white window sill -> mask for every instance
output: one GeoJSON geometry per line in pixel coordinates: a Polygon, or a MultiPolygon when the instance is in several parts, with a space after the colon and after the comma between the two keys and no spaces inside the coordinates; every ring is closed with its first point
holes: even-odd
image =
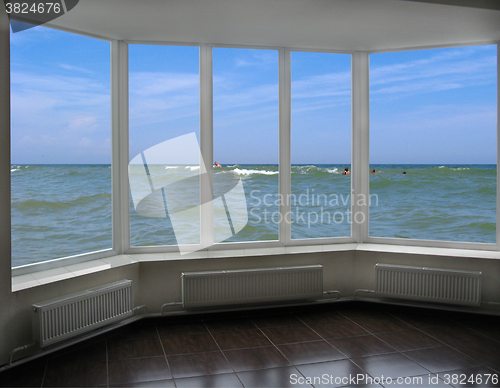
{"type": "Polygon", "coordinates": [[[500,252],[496,251],[473,250],[414,246],[375,244],[363,244],[350,243],[344,244],[317,245],[284,247],[258,248],[194,252],[183,256],[178,253],[152,253],[119,255],[46,270],[12,277],[12,292],[19,291],[59,281],[127,265],[144,262],[175,261],[194,259],[209,259],[258,256],[326,252],[357,251],[395,253],[433,256],[487,259],[500,259],[500,252]]]}

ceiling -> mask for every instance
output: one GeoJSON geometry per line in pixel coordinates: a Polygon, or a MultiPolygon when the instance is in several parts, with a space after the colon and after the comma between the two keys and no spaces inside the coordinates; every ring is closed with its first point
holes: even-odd
{"type": "Polygon", "coordinates": [[[54,27],[111,39],[134,41],[223,44],[228,45],[246,45],[355,51],[377,51],[454,44],[500,41],[500,10],[429,3],[429,1],[487,5],[487,0],[267,0],[80,0],[77,6],[65,15],[52,21],[54,27]]]}

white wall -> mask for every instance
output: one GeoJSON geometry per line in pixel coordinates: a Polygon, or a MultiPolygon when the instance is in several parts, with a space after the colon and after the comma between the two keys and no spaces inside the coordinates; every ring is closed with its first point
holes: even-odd
{"type": "MultiPolygon", "coordinates": [[[[355,251],[330,252],[215,259],[183,260],[151,262],[143,262],[62,281],[14,293],[11,293],[9,284],[10,262],[3,263],[2,280],[0,295],[1,312],[0,317],[0,365],[7,363],[10,352],[15,348],[31,342],[31,304],[122,279],[132,279],[134,284],[135,306],[146,305],[149,313],[158,313],[164,303],[181,301],[181,273],[187,271],[213,270],[320,264],[324,266],[324,290],[339,290],[342,297],[349,297],[358,289],[374,289],[375,272],[374,267],[376,263],[386,263],[483,271],[483,302],[492,301],[500,303],[500,261],[483,259],[458,257],[442,257],[426,255],[355,251]]],[[[499,311],[498,306],[484,304],[483,309],[494,308],[499,311]]]]}

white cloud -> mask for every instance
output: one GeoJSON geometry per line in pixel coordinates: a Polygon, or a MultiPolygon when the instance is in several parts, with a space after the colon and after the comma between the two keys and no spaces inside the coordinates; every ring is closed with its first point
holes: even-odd
{"type": "Polygon", "coordinates": [[[188,90],[198,90],[199,86],[199,74],[179,73],[142,72],[138,73],[130,73],[130,82],[131,94],[135,94],[139,96],[152,96],[161,95],[166,93],[179,92],[184,92],[188,90]]]}
{"type": "Polygon", "coordinates": [[[456,49],[437,50],[434,56],[424,59],[409,60],[405,62],[380,66],[372,65],[370,71],[370,93],[374,100],[379,100],[383,97],[392,98],[398,98],[419,93],[426,93],[492,84],[496,81],[496,56],[487,45],[486,47],[456,49]]]}

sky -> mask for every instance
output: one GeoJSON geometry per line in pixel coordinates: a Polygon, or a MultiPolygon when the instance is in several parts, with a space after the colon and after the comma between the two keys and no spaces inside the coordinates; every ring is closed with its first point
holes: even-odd
{"type": "MultiPolygon", "coordinates": [[[[481,46],[374,54],[370,55],[370,163],[426,163],[437,164],[496,163],[496,82],[496,46],[481,46]]],[[[110,97],[110,43],[40,27],[11,34],[12,164],[74,163],[95,164],[111,162],[110,97]]],[[[223,164],[277,164],[279,118],[278,51],[272,50],[213,48],[214,159],[223,164]]],[[[199,48],[191,47],[129,45],[130,125],[130,160],[148,148],[167,140],[193,131],[199,139],[199,48]]],[[[292,52],[292,164],[349,164],[351,156],[351,63],[349,55],[340,54],[292,52]]]]}

